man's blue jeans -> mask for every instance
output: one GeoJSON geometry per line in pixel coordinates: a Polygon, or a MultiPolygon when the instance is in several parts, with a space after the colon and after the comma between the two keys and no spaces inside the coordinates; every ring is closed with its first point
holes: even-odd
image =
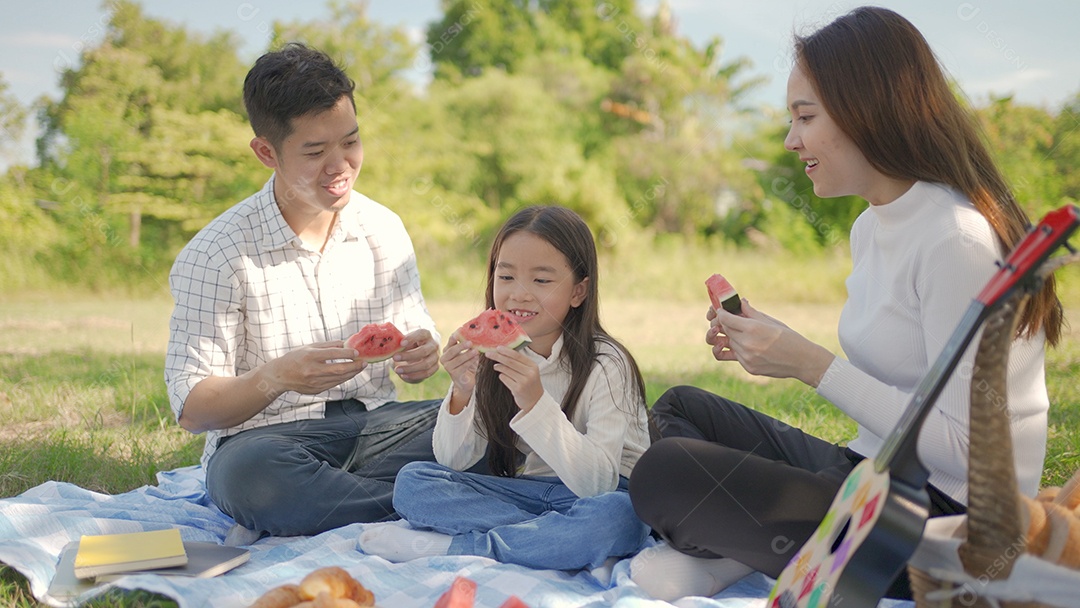
{"type": "Polygon", "coordinates": [[[356,400],[326,403],[326,418],[271,425],[245,431],[224,439],[209,460],[206,473],[208,494],[215,504],[244,527],[278,536],[311,535],[352,523],[397,519],[392,504],[395,475],[404,464],[422,460],[433,461],[432,433],[440,401],[392,402],[370,411],[356,400]]]}
{"type": "Polygon", "coordinates": [[[586,498],[578,497],[555,477],[524,477],[510,478],[453,470],[431,462],[418,462],[402,467],[395,487],[394,505],[400,515],[417,528],[428,528],[454,537],[447,554],[482,556],[539,569],[573,570],[601,565],[607,558],[628,555],[640,549],[650,530],[636,515],[626,491],[628,480],[621,479],[617,490],[586,498]]]}

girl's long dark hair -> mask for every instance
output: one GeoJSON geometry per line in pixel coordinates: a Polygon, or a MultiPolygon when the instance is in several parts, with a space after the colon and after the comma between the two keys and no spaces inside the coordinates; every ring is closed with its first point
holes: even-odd
{"type": "MultiPolygon", "coordinates": [[[[561,407],[567,418],[571,419],[593,368],[600,356],[616,357],[598,352],[598,344],[603,343],[611,345],[629,368],[624,372],[634,381],[629,388],[635,392],[626,396],[625,407],[632,408],[644,403],[644,382],[636,362],[628,350],[604,330],[599,319],[598,284],[598,260],[593,235],[582,218],[569,209],[556,206],[532,206],[520,210],[507,220],[495,238],[490,252],[487,271],[486,307],[493,308],[495,267],[504,241],[513,234],[524,231],[543,239],[564,255],[573,272],[575,283],[588,278],[586,297],[580,305],[569,310],[562,327],[563,343],[559,362],[572,376],[561,407]]],[[[510,421],[519,411],[511,393],[502,383],[493,369],[493,361],[481,357],[475,388],[478,427],[488,441],[487,463],[492,474],[508,477],[515,476],[522,456],[517,447],[517,435],[510,427],[510,421]]],[[[616,395],[616,401],[624,397],[616,395]]]]}
{"type": "MultiPolygon", "coordinates": [[[[926,181],[948,185],[965,195],[986,218],[1007,253],[1024,237],[1030,222],[993,161],[974,116],[959,102],[926,40],[913,24],[893,11],[877,7],[860,7],[842,16],[816,32],[795,40],[796,61],[818,94],[825,110],[852,140],[875,169],[892,178],[926,181]]],[[[1028,302],[1020,320],[1020,334],[1030,336],[1042,328],[1051,347],[1059,341],[1063,323],[1063,313],[1052,275],[1045,283],[1043,289],[1028,302]]]]}

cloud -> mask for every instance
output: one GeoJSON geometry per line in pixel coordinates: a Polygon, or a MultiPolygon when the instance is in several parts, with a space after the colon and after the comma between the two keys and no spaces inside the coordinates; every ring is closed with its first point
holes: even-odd
{"type": "Polygon", "coordinates": [[[424,44],[426,41],[426,29],[423,27],[415,25],[410,25],[405,28],[406,35],[410,42],[417,44],[424,44]]]}
{"type": "Polygon", "coordinates": [[[984,91],[990,93],[1006,93],[1021,91],[1029,88],[1035,83],[1051,80],[1055,77],[1055,72],[1049,69],[1041,68],[1029,68],[983,78],[971,80],[965,83],[964,88],[973,92],[978,91],[984,91]]]}
{"type": "Polygon", "coordinates": [[[51,49],[72,47],[80,42],[78,38],[63,33],[51,32],[31,31],[0,36],[0,45],[24,48],[46,48],[51,49]]]}

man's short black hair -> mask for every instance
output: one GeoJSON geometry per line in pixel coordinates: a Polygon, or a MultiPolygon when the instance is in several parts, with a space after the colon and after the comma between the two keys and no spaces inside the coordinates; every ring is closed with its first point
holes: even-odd
{"type": "Polygon", "coordinates": [[[287,44],[279,50],[266,53],[258,59],[245,78],[243,90],[244,103],[255,135],[265,137],[277,150],[292,131],[292,119],[314,112],[330,110],[346,94],[355,109],[353,93],[356,84],[324,53],[296,42],[287,44]]]}

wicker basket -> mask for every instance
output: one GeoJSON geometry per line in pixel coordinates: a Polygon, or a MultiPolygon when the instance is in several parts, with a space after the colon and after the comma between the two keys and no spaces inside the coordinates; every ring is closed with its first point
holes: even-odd
{"type": "MultiPolygon", "coordinates": [[[[1017,487],[1007,409],[1001,404],[1006,391],[1006,374],[1009,349],[1026,296],[1018,292],[985,321],[975,360],[970,410],[969,481],[968,515],[929,522],[923,541],[907,567],[917,608],[1067,608],[1080,605],[1080,571],[1067,570],[1026,553],[1026,530],[1022,530],[1021,501],[1017,487]],[[1037,589],[1045,583],[1047,590],[1059,584],[1076,590],[1063,604],[1059,591],[1048,604],[1037,589]],[[1037,572],[1037,583],[1009,580],[1021,559],[1024,573],[1037,572]]],[[[1064,264],[1080,259],[1074,254],[1047,261],[1039,272],[1045,277],[1064,264]]]]}

